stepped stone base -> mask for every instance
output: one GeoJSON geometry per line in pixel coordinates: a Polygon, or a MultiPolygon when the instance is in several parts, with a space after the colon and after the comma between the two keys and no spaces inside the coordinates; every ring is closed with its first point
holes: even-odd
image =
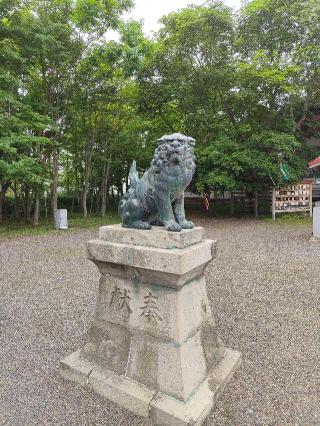
{"type": "Polygon", "coordinates": [[[98,240],[90,241],[87,246],[89,258],[98,266],[101,276],[95,318],[88,332],[85,344],[82,348],[60,362],[60,371],[64,377],[89,388],[106,398],[139,415],[151,418],[155,425],[201,425],[209,413],[218,397],[240,364],[240,354],[225,347],[219,337],[207,296],[204,270],[215,255],[216,245],[214,241],[203,239],[203,228],[196,228],[175,233],[156,227],[150,231],[127,229],[116,226],[101,227],[98,240]]]}
{"type": "Polygon", "coordinates": [[[174,426],[201,425],[210,412],[218,398],[240,365],[241,357],[239,352],[227,349],[224,356],[194,392],[188,400],[184,402],[147,387],[127,377],[119,375],[110,370],[100,368],[82,359],[79,350],[62,360],[60,366],[60,371],[63,377],[90,389],[105,398],[140,416],[150,418],[155,425],[164,426],[174,426]]]}

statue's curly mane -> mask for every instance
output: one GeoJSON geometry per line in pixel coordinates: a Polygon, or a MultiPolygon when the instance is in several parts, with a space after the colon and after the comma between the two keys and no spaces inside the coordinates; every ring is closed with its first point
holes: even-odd
{"type": "Polygon", "coordinates": [[[195,169],[194,140],[190,138],[171,140],[162,138],[158,140],[158,146],[154,152],[154,156],[151,163],[151,167],[153,171],[157,174],[161,172],[164,168],[172,166],[178,166],[185,167],[189,169],[195,169]]]}

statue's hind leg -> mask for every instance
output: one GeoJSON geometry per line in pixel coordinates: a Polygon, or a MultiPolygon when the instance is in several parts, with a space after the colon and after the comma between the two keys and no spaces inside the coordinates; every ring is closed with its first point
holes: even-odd
{"type": "Polygon", "coordinates": [[[151,224],[151,225],[156,226],[164,226],[164,223],[163,222],[158,215],[156,216],[153,218],[152,217],[151,224]]]}
{"type": "Polygon", "coordinates": [[[126,228],[132,228],[136,229],[149,230],[151,229],[151,225],[146,219],[146,213],[139,199],[133,196],[128,200],[126,201],[122,207],[121,212],[122,226],[126,228]]]}

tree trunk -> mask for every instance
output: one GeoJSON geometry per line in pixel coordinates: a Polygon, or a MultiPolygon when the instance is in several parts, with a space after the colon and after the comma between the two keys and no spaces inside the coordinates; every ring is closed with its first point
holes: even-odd
{"type": "Polygon", "coordinates": [[[17,221],[19,218],[19,202],[18,191],[16,182],[15,181],[13,189],[14,193],[14,216],[17,221]]]}
{"type": "Polygon", "coordinates": [[[86,219],[88,214],[87,209],[87,198],[89,190],[89,183],[91,172],[91,159],[90,161],[90,165],[88,164],[87,163],[86,169],[85,180],[83,192],[82,197],[82,204],[83,214],[86,219]]]}
{"type": "Polygon", "coordinates": [[[303,105],[303,109],[302,114],[300,118],[296,124],[295,126],[296,130],[301,131],[302,124],[303,124],[306,118],[309,107],[309,103],[308,100],[306,100],[303,105]]]}
{"type": "Polygon", "coordinates": [[[33,224],[34,226],[38,226],[39,224],[39,214],[40,208],[39,210],[40,205],[40,201],[39,192],[37,189],[35,192],[35,204],[34,211],[33,224]]]}
{"type": "Polygon", "coordinates": [[[254,212],[255,218],[258,218],[258,193],[256,190],[254,193],[254,212]]]}
{"type": "Polygon", "coordinates": [[[30,222],[30,212],[31,208],[30,203],[30,189],[27,187],[25,187],[24,192],[24,204],[23,202],[24,208],[24,215],[25,221],[26,223],[30,222]]]}
{"type": "Polygon", "coordinates": [[[75,193],[73,192],[72,202],[71,209],[71,213],[75,212],[74,211],[74,207],[75,193]]]}
{"type": "Polygon", "coordinates": [[[58,180],[58,176],[59,156],[58,149],[56,146],[53,151],[52,171],[51,192],[51,206],[53,214],[54,216],[54,212],[57,208],[58,207],[57,202],[57,196],[58,180]]]}
{"type": "Polygon", "coordinates": [[[104,217],[105,217],[106,212],[107,200],[107,196],[108,182],[110,173],[111,165],[111,155],[108,160],[107,165],[104,165],[104,172],[101,190],[102,192],[101,212],[101,216],[104,217]]]}
{"type": "Polygon", "coordinates": [[[5,193],[1,191],[0,194],[0,224],[3,220],[3,205],[5,193]]]}
{"type": "Polygon", "coordinates": [[[91,199],[89,214],[91,215],[92,213],[93,204],[95,197],[95,191],[93,191],[91,199]]]}
{"type": "Polygon", "coordinates": [[[127,170],[126,179],[125,186],[126,192],[128,192],[129,188],[129,170],[127,170]]]}
{"type": "Polygon", "coordinates": [[[122,182],[119,182],[118,186],[117,187],[117,192],[118,198],[120,198],[124,195],[123,190],[123,186],[122,182]]]}
{"type": "Polygon", "coordinates": [[[101,206],[102,188],[101,190],[102,182],[101,184],[97,191],[97,195],[96,195],[94,208],[95,214],[100,214],[101,206]]]}
{"type": "Polygon", "coordinates": [[[86,219],[87,217],[87,204],[88,186],[89,186],[87,182],[85,182],[84,190],[83,191],[82,204],[83,214],[86,219]]]}
{"type": "Polygon", "coordinates": [[[3,205],[4,195],[1,191],[0,196],[0,223],[2,223],[3,219],[3,205]]]}
{"type": "Polygon", "coordinates": [[[10,186],[11,182],[6,182],[3,184],[2,185],[0,193],[0,223],[2,222],[3,218],[3,206],[5,195],[7,191],[10,186]]]}
{"type": "Polygon", "coordinates": [[[82,200],[83,215],[86,218],[88,214],[87,209],[87,198],[89,190],[89,186],[91,174],[91,167],[92,157],[94,142],[95,133],[94,128],[92,134],[92,139],[86,144],[85,163],[85,178],[83,191],[82,200]]]}

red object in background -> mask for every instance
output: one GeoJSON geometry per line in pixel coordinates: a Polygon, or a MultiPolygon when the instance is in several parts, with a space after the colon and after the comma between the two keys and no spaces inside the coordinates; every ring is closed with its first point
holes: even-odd
{"type": "Polygon", "coordinates": [[[210,203],[208,195],[204,192],[203,197],[204,195],[204,202],[205,208],[208,212],[210,203]]]}
{"type": "Polygon", "coordinates": [[[304,178],[301,183],[304,184],[312,184],[314,181],[314,179],[312,178],[304,178]]]}
{"type": "Polygon", "coordinates": [[[320,157],[317,157],[317,158],[309,162],[308,165],[309,169],[314,169],[312,168],[320,167],[320,157]]]}

